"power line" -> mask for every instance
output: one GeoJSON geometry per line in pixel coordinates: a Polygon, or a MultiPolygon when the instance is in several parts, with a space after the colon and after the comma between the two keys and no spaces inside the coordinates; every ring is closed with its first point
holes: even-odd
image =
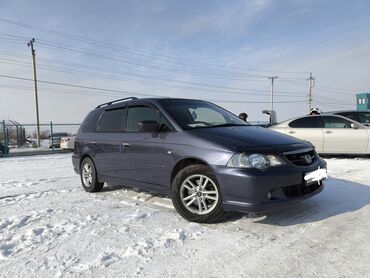
{"type": "MultiPolygon", "coordinates": [[[[48,81],[42,80],[38,80],[39,83],[42,83],[55,85],[71,87],[76,88],[82,88],[90,90],[96,90],[108,92],[119,93],[127,95],[133,95],[157,97],[165,97],[165,96],[143,93],[128,91],[116,90],[112,89],[95,87],[78,85],[59,82],[48,81]]],[[[229,103],[268,103],[270,102],[262,101],[251,101],[229,100],[211,99],[207,99],[205,100],[211,101],[229,103]]],[[[33,81],[32,79],[28,78],[14,76],[8,75],[4,75],[0,74],[0,77],[19,80],[28,81],[33,81]]],[[[278,101],[280,102],[275,102],[278,103],[301,103],[305,101],[278,101]]]]}
{"type": "MultiPolygon", "coordinates": [[[[246,88],[240,88],[208,84],[196,82],[185,82],[177,80],[170,80],[161,78],[157,78],[143,75],[128,74],[129,75],[142,77],[146,79],[136,79],[118,76],[108,75],[95,72],[87,71],[82,71],[74,69],[44,65],[44,63],[39,63],[39,69],[52,70],[52,71],[63,72],[70,74],[81,74],[86,76],[99,78],[106,79],[110,79],[120,81],[129,81],[140,82],[140,84],[144,84],[157,86],[161,86],[183,88],[201,88],[201,90],[214,92],[217,93],[223,93],[227,92],[233,94],[246,95],[246,91],[247,92],[261,92],[259,93],[247,93],[249,95],[259,95],[266,92],[265,90],[246,88]],[[163,83],[156,81],[155,82],[146,80],[147,78],[164,81],[169,83],[163,83]],[[175,84],[180,84],[180,86],[175,84]]],[[[28,66],[30,63],[21,61],[9,59],[0,58],[0,60],[5,61],[4,63],[7,63],[24,66],[28,66]]],[[[303,96],[303,93],[293,92],[279,91],[279,95],[282,96],[300,97],[303,96]]],[[[126,74],[125,72],[118,72],[117,74],[126,74]]],[[[38,58],[42,61],[46,59],[38,58]]],[[[96,68],[100,71],[102,69],[96,68]]]]}
{"type": "MultiPolygon", "coordinates": [[[[2,18],[0,18],[0,21],[25,28],[34,30],[52,35],[82,42],[87,42],[95,45],[100,47],[104,47],[113,50],[121,51],[123,50],[132,54],[145,57],[152,59],[159,59],[167,61],[176,61],[177,65],[180,61],[182,65],[193,66],[198,65],[193,60],[175,57],[168,56],[158,53],[151,52],[142,50],[140,51],[136,50],[136,49],[110,43],[105,41],[101,41],[80,36],[66,33],[45,28],[22,23],[2,18]]],[[[210,66],[219,67],[223,69],[226,68],[235,69],[245,71],[253,71],[264,72],[269,73],[277,71],[259,69],[237,67],[217,64],[207,64],[210,66]]],[[[307,74],[307,72],[297,71],[278,71],[282,74],[307,74]]],[[[205,67],[202,64],[201,67],[205,67]]]]}

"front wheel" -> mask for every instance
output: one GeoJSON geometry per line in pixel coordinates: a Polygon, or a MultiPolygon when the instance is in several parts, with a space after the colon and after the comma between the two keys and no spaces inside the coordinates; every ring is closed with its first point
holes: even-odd
{"type": "Polygon", "coordinates": [[[93,162],[90,158],[86,158],[82,161],[80,169],[80,174],[82,185],[85,191],[90,192],[97,192],[101,191],[104,185],[104,183],[98,181],[97,176],[97,174],[95,166],[93,162]]]}
{"type": "Polygon", "coordinates": [[[196,164],[198,165],[191,165],[186,167],[179,172],[174,179],[172,184],[171,191],[172,200],[175,207],[179,214],[189,221],[203,223],[212,223],[221,221],[223,219],[224,213],[222,205],[222,199],[220,189],[218,185],[217,180],[210,168],[205,165],[196,164]]]}

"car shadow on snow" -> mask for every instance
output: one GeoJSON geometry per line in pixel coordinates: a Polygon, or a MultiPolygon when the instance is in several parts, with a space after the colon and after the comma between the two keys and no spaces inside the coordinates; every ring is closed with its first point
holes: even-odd
{"type": "MultiPolygon", "coordinates": [[[[359,210],[365,206],[370,204],[370,186],[346,180],[329,177],[325,184],[324,190],[320,193],[311,198],[277,210],[266,213],[249,214],[233,212],[229,212],[224,220],[225,223],[239,220],[243,218],[255,219],[254,223],[283,226],[289,226],[299,224],[321,221],[337,215],[353,212],[359,210]]],[[[101,193],[107,193],[119,190],[127,190],[130,194],[135,193],[139,194],[142,193],[150,195],[153,197],[166,198],[164,195],[121,185],[109,185],[104,187],[101,193]]]]}
{"type": "Polygon", "coordinates": [[[339,215],[356,211],[370,204],[370,186],[346,180],[338,179],[329,177],[325,184],[324,190],[317,195],[309,199],[305,200],[290,207],[277,211],[263,214],[264,218],[256,221],[256,223],[284,226],[315,222],[327,219],[339,215]]]}

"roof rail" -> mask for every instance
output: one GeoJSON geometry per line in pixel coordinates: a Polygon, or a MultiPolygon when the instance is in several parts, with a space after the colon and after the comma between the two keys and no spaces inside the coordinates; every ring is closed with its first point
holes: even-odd
{"type": "Polygon", "coordinates": [[[115,100],[105,103],[99,105],[95,108],[99,108],[106,105],[110,105],[117,102],[129,100],[135,100],[139,98],[136,97],[126,97],[128,98],[124,98],[115,100]]]}

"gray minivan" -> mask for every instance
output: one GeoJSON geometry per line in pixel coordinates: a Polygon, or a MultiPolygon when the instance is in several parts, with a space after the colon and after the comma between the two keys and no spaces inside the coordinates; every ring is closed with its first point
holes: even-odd
{"type": "Polygon", "coordinates": [[[323,188],[322,180],[326,178],[326,162],[319,157],[312,144],[274,131],[248,125],[235,115],[212,103],[200,100],[165,98],[151,98],[145,99],[127,98],[100,105],[89,113],[83,122],[76,136],[74,153],[72,158],[75,171],[80,175],[83,188],[89,192],[101,191],[104,183],[124,185],[165,194],[171,197],[175,208],[186,220],[197,222],[216,222],[222,219],[225,211],[258,212],[272,210],[277,207],[310,197],[320,192],[323,188]]]}

